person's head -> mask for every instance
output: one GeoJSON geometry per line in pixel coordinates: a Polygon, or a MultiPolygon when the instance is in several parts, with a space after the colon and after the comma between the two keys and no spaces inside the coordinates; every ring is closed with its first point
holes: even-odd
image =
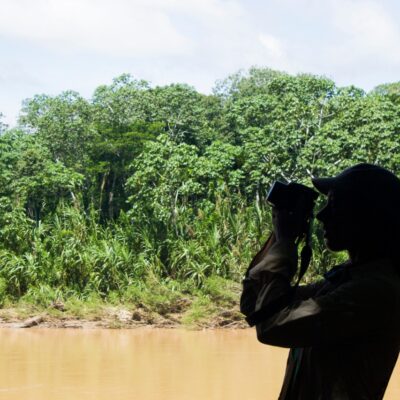
{"type": "Polygon", "coordinates": [[[348,168],[336,177],[314,179],[313,184],[320,192],[329,196],[326,206],[317,214],[317,218],[322,222],[325,233],[325,238],[328,248],[334,251],[347,250],[351,253],[364,252],[380,252],[391,251],[400,237],[400,181],[393,173],[379,166],[364,163],[348,168]]]}

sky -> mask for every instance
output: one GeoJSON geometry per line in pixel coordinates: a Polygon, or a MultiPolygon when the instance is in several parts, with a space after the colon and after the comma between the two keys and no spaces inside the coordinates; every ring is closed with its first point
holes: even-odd
{"type": "Polygon", "coordinates": [[[3,115],[3,121],[11,126],[15,125],[23,100],[38,94],[58,95],[65,90],[74,90],[89,99],[97,86],[111,83],[112,79],[124,73],[129,73],[135,78],[148,80],[153,86],[179,82],[190,84],[203,93],[210,93],[217,80],[223,79],[241,69],[245,70],[252,66],[267,67],[292,73],[309,73],[326,76],[334,80],[338,86],[355,85],[368,91],[382,83],[400,81],[400,1],[394,0],[167,0],[0,0],[0,111],[3,115]]]}

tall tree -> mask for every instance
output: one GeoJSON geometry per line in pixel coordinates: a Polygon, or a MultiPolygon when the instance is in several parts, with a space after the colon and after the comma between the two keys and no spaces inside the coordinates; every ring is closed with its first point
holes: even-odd
{"type": "Polygon", "coordinates": [[[21,126],[29,133],[34,133],[44,146],[49,150],[51,157],[54,162],[61,162],[68,167],[72,167],[81,172],[87,161],[87,153],[97,132],[93,129],[91,105],[77,93],[72,91],[67,91],[58,96],[53,97],[45,95],[39,95],[35,96],[31,99],[24,101],[20,122],[21,126]]]}

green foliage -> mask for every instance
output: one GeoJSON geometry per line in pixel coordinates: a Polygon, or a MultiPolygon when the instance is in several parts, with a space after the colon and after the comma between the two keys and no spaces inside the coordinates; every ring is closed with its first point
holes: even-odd
{"type": "Polygon", "coordinates": [[[7,298],[7,283],[5,279],[4,278],[0,278],[0,306],[1,308],[4,304],[7,298]]]}
{"type": "Polygon", "coordinates": [[[59,290],[49,286],[49,285],[39,283],[37,286],[30,287],[26,293],[22,296],[20,301],[23,303],[25,302],[29,304],[34,304],[40,307],[50,307],[51,303],[59,300],[62,298],[62,294],[59,290]]]}
{"type": "Polygon", "coordinates": [[[181,312],[186,306],[185,301],[182,301],[183,296],[180,290],[175,290],[181,286],[179,284],[175,286],[173,281],[160,281],[156,276],[149,275],[144,282],[134,284],[128,287],[126,291],[123,292],[121,300],[124,302],[129,302],[137,305],[139,308],[143,308],[162,315],[173,312],[181,312]]]}
{"type": "Polygon", "coordinates": [[[21,125],[29,132],[34,133],[38,142],[49,150],[53,162],[61,162],[68,167],[73,167],[79,170],[85,165],[88,151],[96,134],[92,126],[92,117],[90,104],[77,93],[72,91],[67,91],[56,97],[52,97],[45,95],[38,95],[25,101],[24,103],[20,120],[21,125]]]}
{"type": "Polygon", "coordinates": [[[234,295],[241,291],[241,286],[236,282],[229,280],[227,280],[219,276],[211,276],[205,281],[204,286],[202,292],[207,295],[215,302],[224,303],[227,305],[234,305],[237,300],[237,296],[234,295]]]}
{"type": "Polygon", "coordinates": [[[100,211],[103,218],[113,219],[118,216],[120,211],[126,209],[126,199],[125,186],[128,175],[128,167],[143,150],[143,146],[146,141],[153,140],[162,130],[164,126],[160,123],[148,123],[138,122],[122,131],[120,131],[109,128],[103,127],[93,144],[90,156],[91,161],[87,171],[89,176],[92,176],[91,187],[86,196],[91,195],[92,202],[100,211]]]}
{"type": "Polygon", "coordinates": [[[200,326],[208,321],[210,317],[216,313],[216,306],[209,297],[205,296],[198,296],[192,304],[189,310],[183,315],[182,322],[185,325],[189,327],[196,327],[200,326]]]}
{"type": "Polygon", "coordinates": [[[399,105],[400,101],[400,82],[396,82],[392,83],[389,83],[376,86],[372,92],[390,99],[395,104],[399,105]]]}
{"type": "Polygon", "coordinates": [[[3,119],[3,115],[0,111],[0,136],[7,128],[7,124],[6,124],[1,121],[3,119]]]}
{"type": "MultiPolygon", "coordinates": [[[[39,95],[25,101],[18,129],[9,129],[0,122],[0,302],[20,299],[46,307],[51,302],[63,299],[68,310],[76,314],[85,302],[93,304],[84,314],[104,301],[131,301],[160,313],[179,308],[187,295],[197,298],[186,310],[185,322],[189,324],[202,320],[206,313],[215,312],[214,301],[229,307],[237,297],[237,285],[249,261],[271,229],[270,211],[265,203],[266,192],[275,179],[294,180],[310,184],[309,177],[335,174],[347,166],[361,161],[377,163],[400,174],[400,116],[399,83],[384,84],[367,93],[353,86],[339,88],[328,78],[304,74],[295,76],[265,68],[253,68],[233,75],[217,83],[212,95],[205,96],[184,83],[153,87],[148,83],[125,74],[96,89],[89,101],[71,90],[56,96],[39,95]]],[[[312,280],[345,256],[327,252],[317,226],[315,233],[315,257],[306,280],[312,280]]]]}

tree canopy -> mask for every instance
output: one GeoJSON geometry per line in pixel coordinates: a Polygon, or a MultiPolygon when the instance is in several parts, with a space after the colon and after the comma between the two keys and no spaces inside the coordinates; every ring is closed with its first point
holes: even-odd
{"type": "MultiPolygon", "coordinates": [[[[94,290],[103,294],[129,286],[134,280],[142,280],[151,271],[162,279],[192,279],[200,287],[206,276],[214,274],[238,280],[250,256],[270,228],[265,196],[274,179],[294,180],[308,184],[310,177],[335,174],[349,165],[359,162],[377,163],[400,174],[400,87],[398,82],[380,85],[368,93],[356,87],[339,87],[331,80],[324,77],[305,74],[295,76],[265,68],[252,68],[232,75],[217,83],[211,95],[202,94],[184,83],[153,87],[148,83],[125,74],[96,89],[91,99],[85,99],[76,92],[67,91],[56,96],[38,95],[24,101],[17,128],[10,129],[0,122],[0,277],[10,282],[3,287],[6,295],[21,296],[43,284],[62,290],[94,290]]],[[[321,272],[316,262],[314,273],[321,272]]],[[[329,257],[321,251],[320,258],[329,257]]]]}

